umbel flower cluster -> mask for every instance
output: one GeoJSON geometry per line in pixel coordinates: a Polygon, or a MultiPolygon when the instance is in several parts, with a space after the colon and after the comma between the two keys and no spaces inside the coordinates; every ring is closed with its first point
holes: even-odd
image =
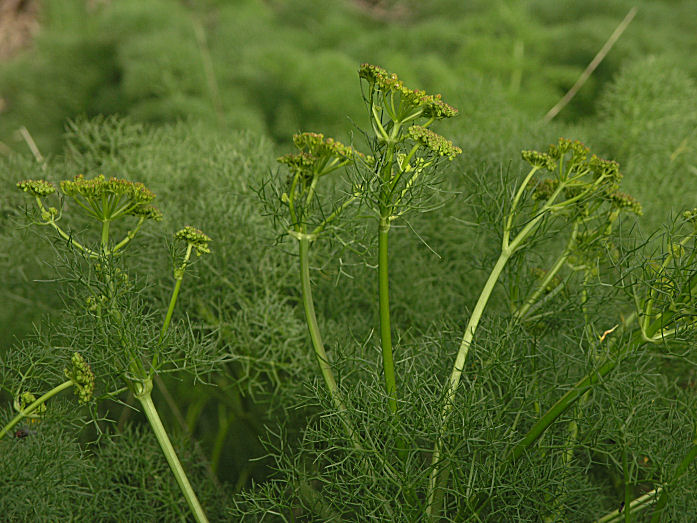
{"type": "MultiPolygon", "coordinates": [[[[143,184],[113,177],[106,178],[103,174],[89,180],[79,173],[73,180],[60,181],[60,188],[63,197],[71,200],[79,211],[100,224],[101,229],[101,254],[114,254],[127,245],[132,239],[146,220],[161,221],[163,216],[161,211],[151,203],[156,195],[143,184]],[[128,216],[137,217],[138,221],[134,229],[128,232],[126,237],[115,243],[109,243],[109,228],[112,221],[128,216]]],[[[53,206],[46,207],[43,199],[56,192],[56,188],[52,183],[45,180],[25,180],[17,183],[17,188],[34,197],[44,225],[50,225],[67,241],[92,258],[98,257],[100,253],[80,243],[57,224],[60,219],[59,211],[53,206]]]]}
{"type": "Polygon", "coordinates": [[[200,230],[191,226],[187,226],[175,233],[175,239],[185,242],[195,250],[197,255],[208,254],[211,252],[208,246],[208,244],[212,239],[200,230]]]}
{"type": "MultiPolygon", "coordinates": [[[[437,119],[450,118],[458,115],[458,110],[442,101],[440,94],[432,95],[428,94],[424,91],[407,88],[395,73],[389,73],[385,70],[377,66],[369,64],[362,64],[359,70],[359,77],[366,80],[369,84],[371,91],[379,91],[384,94],[395,95],[399,97],[405,113],[409,113],[413,111],[418,111],[420,116],[437,119]]],[[[395,110],[394,115],[398,115],[395,110]]]]}
{"type": "Polygon", "coordinates": [[[541,202],[561,196],[563,206],[572,203],[586,204],[592,197],[598,197],[607,202],[616,210],[627,210],[638,215],[642,214],[641,204],[631,196],[618,190],[622,177],[618,162],[603,159],[591,153],[588,148],[580,142],[560,137],[558,143],[550,145],[546,152],[527,150],[522,152],[522,158],[535,169],[547,171],[552,176],[544,178],[531,185],[533,198],[541,202]]]}

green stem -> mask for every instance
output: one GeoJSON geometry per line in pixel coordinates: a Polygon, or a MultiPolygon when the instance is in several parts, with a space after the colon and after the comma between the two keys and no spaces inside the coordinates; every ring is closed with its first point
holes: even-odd
{"type": "Polygon", "coordinates": [[[524,319],[531,306],[536,303],[539,298],[559,271],[563,266],[575,245],[578,229],[578,222],[575,222],[573,228],[570,238],[564,250],[557,260],[552,268],[548,271],[543,280],[522,306],[518,310],[515,314],[515,317],[519,319],[524,319]]]}
{"type": "Polygon", "coordinates": [[[175,284],[170,301],[164,322],[161,330],[160,341],[163,339],[169,327],[180,289],[183,279],[186,267],[190,258],[193,246],[189,243],[181,266],[175,270],[175,284]]]}
{"type": "Polygon", "coordinates": [[[381,217],[379,225],[378,248],[379,252],[378,261],[378,277],[380,332],[384,372],[385,388],[391,413],[395,414],[397,410],[396,387],[396,382],[391,334],[391,326],[389,304],[389,282],[388,259],[388,238],[390,226],[389,218],[381,217]]]}
{"type": "Polygon", "coordinates": [[[46,210],[40,198],[37,195],[36,199],[39,209],[42,213],[42,215],[51,216],[45,223],[53,227],[63,239],[85,253],[90,257],[95,258],[99,256],[97,253],[86,247],[85,247],[75,240],[60,227],[55,222],[54,218],[49,211],[46,210]]]}
{"type": "Polygon", "coordinates": [[[159,416],[151,397],[152,385],[152,381],[148,379],[143,383],[138,385],[142,387],[140,392],[136,394],[136,398],[140,401],[144,412],[152,428],[154,433],[184,496],[195,519],[198,523],[209,522],[203,510],[180,462],[159,416]]]}
{"type": "MultiPolygon", "coordinates": [[[[682,477],[687,471],[689,466],[697,457],[697,437],[693,442],[693,446],[677,467],[674,481],[676,481],[682,477]]],[[[651,523],[659,523],[668,500],[668,492],[664,488],[656,505],[651,521],[651,523]]]]}
{"type": "Polygon", "coordinates": [[[630,523],[631,521],[631,492],[630,474],[627,453],[627,446],[626,441],[623,442],[622,457],[624,488],[624,517],[625,523],[630,523]]]}
{"type": "Polygon", "coordinates": [[[307,238],[299,239],[299,253],[302,299],[307,323],[313,348],[324,380],[333,403],[339,414],[342,423],[345,427],[356,449],[361,451],[362,447],[355,432],[352,428],[346,416],[347,410],[341,398],[336,381],[323,344],[314,308],[309,271],[309,242],[307,238]]]}
{"type": "MultiPolygon", "coordinates": [[[[498,260],[492,270],[475,306],[464,333],[448,384],[445,401],[441,415],[441,422],[444,426],[453,407],[455,396],[462,374],[467,356],[479,322],[497,281],[512,253],[508,250],[502,250],[498,260]]],[[[440,511],[440,503],[442,499],[442,493],[436,491],[440,491],[447,476],[447,472],[440,472],[440,460],[443,441],[441,436],[439,436],[433,451],[431,464],[432,468],[427,499],[427,515],[433,519],[438,519],[440,511]]]]}
{"type": "Polygon", "coordinates": [[[662,488],[657,488],[635,499],[629,503],[629,507],[625,505],[621,509],[617,509],[596,520],[595,523],[613,523],[618,522],[622,519],[624,510],[630,510],[635,513],[648,507],[651,501],[655,500],[656,496],[661,493],[662,488]]]}
{"type": "MultiPolygon", "coordinates": [[[[159,342],[162,342],[170,325],[174,310],[176,304],[187,265],[192,251],[193,245],[189,243],[181,266],[175,269],[175,284],[160,335],[159,342]]],[[[157,368],[159,357],[159,343],[158,348],[153,357],[151,368],[152,373],[157,368]]]]}
{"type": "Polygon", "coordinates": [[[64,390],[74,385],[73,380],[68,380],[43,395],[18,413],[0,432],[0,440],[18,423],[37,408],[52,397],[64,390]]]}
{"type": "Polygon", "coordinates": [[[117,252],[128,244],[136,235],[143,223],[144,223],[145,217],[141,216],[139,220],[134,229],[130,230],[124,238],[118,243],[114,247],[111,251],[113,253],[117,252]]]}
{"type": "Polygon", "coordinates": [[[103,219],[102,225],[101,240],[102,253],[107,255],[108,251],[109,229],[110,221],[109,219],[103,219]]]}

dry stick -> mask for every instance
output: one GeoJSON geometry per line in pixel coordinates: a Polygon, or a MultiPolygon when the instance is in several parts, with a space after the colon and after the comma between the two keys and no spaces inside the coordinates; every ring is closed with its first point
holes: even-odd
{"type": "Polygon", "coordinates": [[[546,123],[552,120],[571,100],[576,94],[605,57],[628,26],[636,14],[637,8],[633,7],[628,13],[587,67],[576,82],[560,101],[545,115],[543,120],[546,123]]]}
{"type": "Polygon", "coordinates": [[[40,152],[36,144],[28,130],[25,126],[21,126],[19,130],[20,134],[27,144],[27,145],[38,163],[39,163],[44,171],[46,170],[46,166],[45,159],[40,152]]]}
{"type": "Polygon", "coordinates": [[[206,33],[202,23],[198,19],[193,19],[193,24],[195,35],[202,59],[204,72],[211,99],[213,105],[220,123],[222,123],[223,117],[223,111],[222,102],[218,85],[216,78],[210,51],[207,41],[206,33]]]}

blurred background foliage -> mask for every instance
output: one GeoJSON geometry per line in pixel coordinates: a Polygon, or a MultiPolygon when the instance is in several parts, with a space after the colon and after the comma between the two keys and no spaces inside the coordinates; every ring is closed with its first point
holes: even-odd
{"type": "MultiPolygon", "coordinates": [[[[147,230],[140,240],[141,269],[155,290],[153,307],[165,308],[171,287],[171,261],[167,247],[173,232],[189,222],[214,238],[213,253],[187,276],[177,311],[234,357],[209,385],[193,388],[187,379],[166,379],[194,441],[189,461],[205,455],[215,477],[233,494],[257,484],[255,493],[236,500],[231,514],[257,513],[288,497],[286,487],[264,482],[276,469],[299,470],[301,465],[282,462],[287,451],[270,452],[279,442],[301,438],[307,464],[321,454],[322,434],[304,430],[322,396],[300,309],[293,244],[274,246],[276,235],[253,189],[276,168],[274,159],[297,131],[318,131],[345,141],[361,140],[358,130],[367,123],[356,68],[366,61],[398,73],[407,85],[440,93],[461,115],[438,128],[464,151],[448,168],[439,211],[409,218],[423,243],[406,227],[395,230],[393,253],[409,252],[391,262],[392,279],[412,284],[392,289],[399,342],[419,373],[445,375],[466,305],[471,307],[486,274],[499,246],[496,230],[466,225],[480,220],[467,205],[473,192],[484,194],[520,170],[519,150],[543,147],[560,136],[582,139],[595,152],[621,162],[626,188],[646,209],[639,226],[650,233],[678,211],[697,202],[697,43],[693,1],[532,1],[302,0],[33,0],[9,3],[30,22],[10,27],[25,34],[7,55],[0,53],[0,183],[0,281],[0,354],[50,320],[62,303],[48,260],[54,247],[32,229],[22,228],[24,197],[11,189],[19,179],[43,177],[56,182],[82,172],[142,180],[156,193],[166,221],[147,230]],[[549,124],[541,119],[572,85],[631,7],[637,5],[636,18],[570,104],[549,124]],[[44,168],[30,152],[28,135],[46,162],[44,168]],[[428,267],[428,274],[414,278],[414,267],[428,267]],[[420,353],[423,346],[434,350],[428,358],[420,353]]],[[[145,508],[176,499],[176,487],[162,480],[162,463],[122,463],[130,449],[154,446],[138,427],[124,430],[121,437],[87,450],[71,440],[61,448],[74,468],[89,461],[76,489],[56,490],[48,517],[65,518],[71,506],[64,501],[88,486],[126,518],[159,519],[145,508]],[[135,507],[126,492],[157,477],[157,495],[135,507]],[[136,472],[132,478],[98,476],[90,471],[107,460],[136,472]]],[[[330,353],[360,366],[377,359],[369,336],[376,322],[372,269],[354,252],[318,242],[316,254],[317,309],[330,353]]],[[[613,496],[599,496],[593,504],[581,489],[567,501],[580,514],[599,515],[599,507],[613,509],[613,496]]],[[[379,404],[380,398],[361,397],[360,383],[350,370],[343,378],[359,404],[379,404]]],[[[694,404],[694,391],[655,379],[646,390],[689,395],[694,404]]],[[[405,385],[416,406],[434,393],[416,380],[405,385]]],[[[574,341],[554,337],[556,355],[573,363],[574,341]]],[[[484,356],[497,351],[495,339],[477,364],[494,379],[506,381],[484,356]]],[[[505,353],[501,361],[520,366],[506,379],[525,377],[523,356],[505,353]]],[[[213,505],[222,491],[209,485],[202,496],[213,505]]],[[[496,293],[492,308],[507,311],[505,293],[496,293]]],[[[301,504],[313,504],[301,495],[310,480],[280,473],[298,480],[301,504]]],[[[588,416],[596,415],[617,396],[608,394],[588,416]]],[[[545,465],[540,461],[536,486],[545,489],[545,465]]],[[[17,518],[29,517],[37,507],[14,508],[17,518]]],[[[649,398],[637,410],[649,417],[649,398]]],[[[496,410],[497,395],[490,393],[491,410],[496,410]]],[[[167,422],[176,428],[177,415],[170,413],[167,422]]],[[[563,375],[554,386],[572,382],[563,375]]]]}

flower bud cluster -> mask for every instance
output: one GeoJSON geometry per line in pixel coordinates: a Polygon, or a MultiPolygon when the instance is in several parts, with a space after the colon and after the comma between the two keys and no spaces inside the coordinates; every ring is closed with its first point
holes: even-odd
{"type": "Polygon", "coordinates": [[[619,210],[628,210],[639,216],[643,215],[643,210],[641,204],[635,198],[628,194],[619,191],[615,191],[607,194],[607,198],[613,206],[619,210]]]}
{"type": "Polygon", "coordinates": [[[199,256],[205,253],[211,253],[208,244],[212,239],[200,230],[188,225],[175,233],[175,240],[183,241],[192,246],[195,250],[197,255],[199,256]]]}
{"type": "Polygon", "coordinates": [[[439,156],[445,156],[451,161],[458,155],[462,153],[462,149],[456,146],[449,140],[425,127],[417,125],[413,125],[408,130],[409,136],[415,141],[439,156]]]}
{"type": "Polygon", "coordinates": [[[16,184],[17,188],[33,196],[43,197],[54,193],[56,189],[52,183],[44,180],[25,180],[19,182],[16,184]]]}
{"type": "Polygon", "coordinates": [[[288,166],[292,174],[301,176],[304,181],[309,181],[316,176],[322,176],[334,170],[339,163],[347,163],[359,157],[365,160],[364,155],[353,148],[329,137],[325,138],[322,133],[305,132],[293,135],[293,142],[300,152],[287,154],[278,158],[277,161],[288,166]]]}
{"type": "Polygon", "coordinates": [[[402,102],[413,109],[420,108],[423,116],[431,118],[440,119],[453,117],[458,114],[458,110],[442,101],[440,94],[432,95],[427,94],[425,91],[409,89],[404,84],[394,73],[390,74],[385,70],[377,66],[369,64],[362,64],[359,69],[359,77],[366,80],[370,84],[371,88],[384,94],[394,93],[399,94],[402,102]]]}
{"type": "Polygon", "coordinates": [[[87,403],[91,398],[93,394],[95,385],[95,377],[89,365],[80,353],[75,352],[71,359],[71,368],[64,370],[66,377],[72,381],[75,387],[76,394],[77,394],[81,403],[87,403]]]}

